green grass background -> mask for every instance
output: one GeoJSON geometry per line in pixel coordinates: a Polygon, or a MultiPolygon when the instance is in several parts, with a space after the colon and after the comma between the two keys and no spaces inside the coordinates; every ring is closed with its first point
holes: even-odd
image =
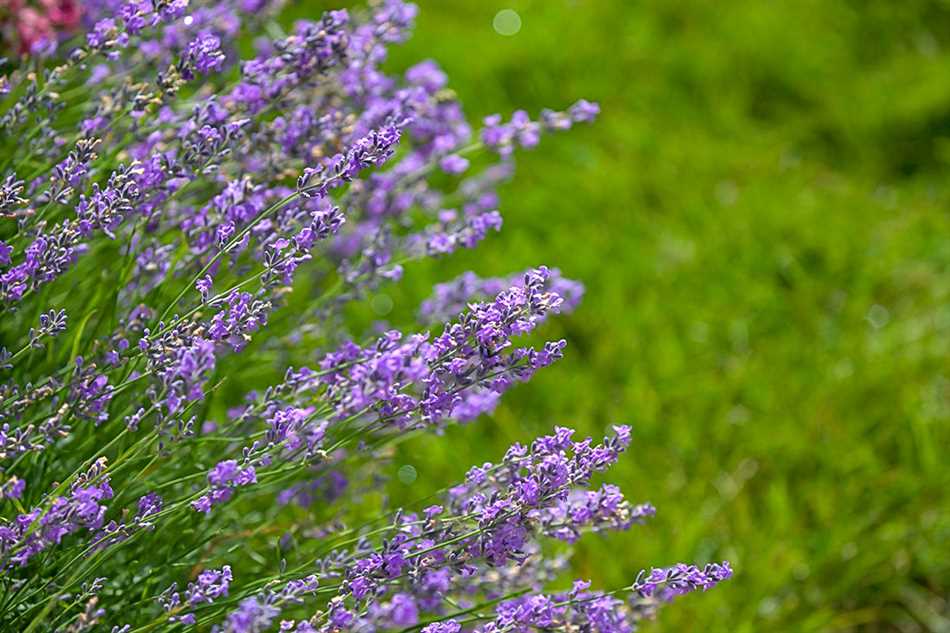
{"type": "Polygon", "coordinates": [[[666,610],[647,631],[950,631],[950,519],[948,513],[950,418],[950,214],[950,2],[581,0],[422,0],[416,36],[393,54],[394,69],[431,56],[443,65],[473,120],[491,112],[566,106],[579,96],[601,102],[604,114],[597,124],[544,140],[540,149],[518,157],[518,176],[501,194],[506,227],[472,252],[409,268],[404,285],[391,291],[397,314],[408,315],[433,284],[468,269],[490,276],[544,263],[586,283],[588,294],[579,311],[545,326],[544,335],[569,339],[566,359],[512,392],[491,420],[404,444],[394,467],[411,463],[420,475],[404,496],[423,495],[462,475],[469,465],[500,457],[505,447],[564,423],[597,436],[611,423],[628,422],[635,427],[635,446],[612,475],[633,500],[650,500],[660,509],[656,520],[623,536],[587,537],[578,551],[578,573],[608,588],[629,583],[639,568],[682,561],[732,560],[737,576],[728,584],[666,610]],[[509,38],[494,33],[492,17],[501,8],[514,8],[524,21],[521,32],[509,38]]]}

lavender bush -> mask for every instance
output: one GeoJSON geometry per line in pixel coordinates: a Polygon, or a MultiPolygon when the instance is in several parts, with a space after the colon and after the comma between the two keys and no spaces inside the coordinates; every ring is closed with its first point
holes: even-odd
{"type": "Polygon", "coordinates": [[[219,631],[401,631],[493,633],[547,629],[625,633],[677,595],[711,587],[732,575],[728,562],[644,569],[623,588],[596,590],[580,579],[557,591],[570,567],[569,546],[585,533],[628,529],[653,515],[652,505],[629,503],[618,487],[600,480],[630,444],[630,428],[617,425],[600,444],[561,427],[468,472],[464,480],[409,508],[391,509],[382,497],[381,467],[397,442],[490,414],[506,391],[562,357],[566,341],[520,342],[553,314],[576,307],[584,287],[543,266],[497,280],[470,274],[439,286],[419,310],[420,330],[357,329],[345,315],[386,284],[398,283],[407,262],[473,247],[502,226],[495,188],[512,175],[514,150],[536,146],[543,135],[594,120],[599,108],[583,100],[562,111],[488,117],[473,131],[438,65],[425,60],[398,76],[383,71],[388,47],[407,38],[417,8],[400,0],[385,0],[358,12],[334,11],[280,33],[277,2],[234,0],[190,4],[185,0],[86,3],[83,39],[45,47],[46,60],[26,59],[1,79],[2,180],[0,184],[0,508],[0,626],[3,630],[144,632],[175,627],[219,631]],[[282,380],[235,397],[262,366],[282,367],[282,380]]]}

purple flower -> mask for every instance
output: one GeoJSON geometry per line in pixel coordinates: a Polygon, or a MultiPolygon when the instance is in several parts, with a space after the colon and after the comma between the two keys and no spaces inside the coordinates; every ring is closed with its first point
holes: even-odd
{"type": "Polygon", "coordinates": [[[569,112],[571,119],[576,122],[593,122],[600,113],[600,108],[598,104],[581,99],[569,108],[569,112]]]}
{"type": "Polygon", "coordinates": [[[140,498],[138,502],[138,515],[141,517],[146,517],[161,511],[164,504],[162,497],[153,492],[150,492],[140,498]]]}
{"type": "Polygon", "coordinates": [[[168,619],[169,623],[179,622],[186,625],[193,625],[196,620],[194,613],[190,612],[178,615],[182,610],[195,608],[203,604],[212,604],[219,598],[227,596],[230,585],[233,578],[230,566],[226,565],[219,570],[209,569],[201,572],[195,581],[188,584],[183,596],[177,589],[177,583],[172,583],[159,597],[159,602],[164,610],[171,614],[168,619]]]}
{"type": "Polygon", "coordinates": [[[440,166],[443,171],[450,174],[460,174],[466,171],[470,164],[468,160],[456,154],[450,154],[440,160],[440,166]]]}
{"type": "Polygon", "coordinates": [[[23,262],[0,274],[0,299],[12,303],[21,300],[27,287],[36,287],[51,282],[71,267],[83,250],[82,242],[98,230],[115,240],[114,230],[131,210],[140,193],[134,181],[140,169],[135,165],[121,166],[111,174],[105,187],[94,184],[90,196],[81,195],[76,206],[76,217],[65,220],[45,233],[40,232],[25,250],[23,262]]]}
{"type": "Polygon", "coordinates": [[[203,384],[215,365],[214,343],[208,339],[194,338],[191,343],[178,346],[165,345],[160,341],[152,342],[145,336],[140,343],[144,342],[146,350],[152,357],[156,371],[167,391],[165,405],[169,413],[177,413],[187,401],[200,400],[204,395],[203,384]]]}
{"type": "Polygon", "coordinates": [[[459,623],[452,619],[440,622],[435,622],[424,627],[421,631],[421,633],[459,633],[461,627],[459,623]]]}
{"type": "Polygon", "coordinates": [[[205,275],[196,282],[195,286],[201,296],[203,301],[207,301],[212,288],[212,279],[210,275],[205,275]]]}
{"type": "Polygon", "coordinates": [[[113,494],[108,475],[103,474],[105,469],[105,460],[99,460],[87,471],[79,476],[70,488],[68,495],[54,498],[47,507],[35,507],[29,512],[20,515],[10,524],[0,523],[0,557],[11,565],[24,566],[37,554],[61,543],[65,537],[81,530],[95,531],[103,526],[106,507],[102,502],[111,499],[113,494]]]}
{"type": "Polygon", "coordinates": [[[515,111],[508,123],[504,123],[502,117],[497,114],[484,118],[481,134],[482,143],[497,152],[502,156],[509,156],[516,147],[529,149],[539,144],[541,131],[557,131],[569,129],[574,122],[591,122],[599,112],[597,104],[581,100],[572,105],[568,113],[546,110],[542,112],[540,122],[533,121],[524,110],[515,111]]]}
{"type": "Polygon", "coordinates": [[[191,606],[196,606],[203,603],[210,603],[222,596],[227,596],[230,583],[232,579],[231,567],[226,565],[219,570],[206,570],[200,573],[195,582],[189,584],[186,593],[187,603],[191,606]]]}
{"type": "Polygon", "coordinates": [[[234,488],[251,485],[257,482],[257,475],[254,467],[248,464],[240,466],[236,460],[225,460],[220,462],[210,470],[207,477],[209,485],[209,492],[191,503],[192,507],[199,512],[208,513],[214,505],[228,501],[232,496],[234,488]]]}
{"type": "Polygon", "coordinates": [[[227,298],[227,307],[216,314],[211,321],[208,331],[211,338],[216,341],[227,341],[234,350],[240,350],[245,344],[250,335],[265,325],[270,307],[269,302],[254,300],[250,293],[242,292],[234,292],[227,298]]]}
{"type": "MultiPolygon", "coordinates": [[[[227,615],[223,623],[212,628],[215,633],[257,633],[266,630],[280,614],[282,606],[302,603],[305,597],[316,592],[318,585],[317,576],[311,575],[304,578],[289,580],[279,589],[272,588],[266,589],[260,593],[243,599],[236,608],[227,615]]],[[[314,629],[305,627],[295,629],[301,633],[313,633],[314,629]]]]}
{"type": "Polygon", "coordinates": [[[419,618],[418,609],[412,596],[405,594],[395,594],[390,603],[390,617],[394,626],[399,627],[410,627],[417,624],[419,618]]]}
{"type": "Polygon", "coordinates": [[[701,589],[705,591],[730,578],[733,572],[728,562],[707,564],[701,569],[694,565],[679,564],[668,568],[654,568],[648,573],[642,573],[631,590],[648,597],[656,595],[660,599],[668,602],[677,596],[701,589]]]}
{"type": "Polygon", "coordinates": [[[97,158],[95,150],[101,142],[98,138],[82,138],[77,140],[75,146],[63,161],[56,165],[53,170],[53,180],[49,194],[51,198],[61,203],[67,203],[74,189],[80,188],[89,172],[91,163],[97,158]]]}
{"type": "Polygon", "coordinates": [[[467,419],[477,414],[473,411],[492,407],[497,399],[490,394],[501,394],[517,382],[529,379],[534,372],[559,357],[564,342],[549,343],[539,351],[528,348],[511,349],[511,339],[534,329],[546,314],[560,306],[561,298],[542,289],[549,275],[545,267],[525,275],[524,283],[501,292],[490,302],[474,304],[453,323],[447,324],[441,335],[431,340],[426,335],[404,336],[397,332],[389,332],[367,349],[349,343],[320,361],[325,375],[320,378],[341,419],[372,407],[397,426],[407,426],[415,417],[424,424],[436,424],[451,416],[456,409],[467,419]]]}
{"type": "MultiPolygon", "coordinates": [[[[475,273],[467,272],[452,280],[435,286],[431,297],[422,303],[419,312],[420,317],[424,322],[431,323],[449,319],[464,311],[467,305],[474,301],[481,301],[498,293],[508,287],[523,285],[526,272],[504,278],[480,278],[475,273]]],[[[558,295],[562,300],[556,311],[561,313],[572,312],[579,305],[584,293],[584,286],[578,282],[563,277],[558,269],[549,269],[544,288],[558,295]]]]}
{"type": "MultiPolygon", "coordinates": [[[[221,42],[218,37],[210,34],[202,34],[189,44],[185,56],[186,68],[192,68],[200,74],[204,75],[221,70],[225,60],[225,56],[221,49],[221,42]]],[[[184,73],[185,79],[192,79],[191,72],[184,73]]]]}
{"type": "Polygon", "coordinates": [[[114,20],[110,18],[106,18],[97,22],[94,26],[92,30],[88,32],[86,37],[88,46],[92,49],[105,49],[119,34],[114,20]]]}
{"type": "MultiPolygon", "coordinates": [[[[24,192],[25,182],[17,178],[15,174],[11,173],[0,184],[0,215],[10,214],[16,211],[18,208],[28,204],[29,200],[20,195],[24,192]]],[[[4,246],[0,246],[0,265],[9,263],[9,257],[5,262],[3,256],[4,248],[10,248],[1,242],[4,246]]]]}
{"type": "Polygon", "coordinates": [[[26,487],[26,481],[14,476],[2,484],[0,484],[0,499],[6,498],[15,499],[19,499],[21,498],[26,487]]]}

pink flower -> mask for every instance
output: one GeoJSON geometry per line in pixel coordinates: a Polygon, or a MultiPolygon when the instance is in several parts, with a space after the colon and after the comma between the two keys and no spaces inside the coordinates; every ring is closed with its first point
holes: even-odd
{"type": "Polygon", "coordinates": [[[56,25],[65,29],[71,30],[78,26],[82,13],[81,5],[75,0],[41,0],[42,5],[46,11],[46,15],[51,22],[56,25]]]}
{"type": "Polygon", "coordinates": [[[37,46],[41,46],[46,42],[52,41],[55,37],[54,31],[51,23],[47,18],[31,7],[25,7],[16,13],[16,26],[19,37],[19,53],[29,53],[37,46]]]}

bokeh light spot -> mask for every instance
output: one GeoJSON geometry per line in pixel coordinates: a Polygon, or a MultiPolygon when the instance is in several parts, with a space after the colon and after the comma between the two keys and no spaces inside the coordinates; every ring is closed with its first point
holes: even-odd
{"type": "Polygon", "coordinates": [[[417,478],[417,470],[411,465],[402,465],[397,472],[397,476],[400,482],[406,485],[411,485],[417,478]]]}
{"type": "Polygon", "coordinates": [[[522,24],[520,15],[512,9],[502,9],[495,16],[492,24],[494,29],[499,35],[510,36],[516,35],[521,30],[522,24]]]}
{"type": "Polygon", "coordinates": [[[385,293],[381,293],[374,296],[371,300],[371,308],[376,315],[381,316],[386,316],[392,311],[394,303],[391,297],[385,293]]]}
{"type": "Polygon", "coordinates": [[[890,313],[883,305],[875,304],[870,308],[866,317],[871,326],[875,329],[881,329],[890,321],[890,313]]]}

